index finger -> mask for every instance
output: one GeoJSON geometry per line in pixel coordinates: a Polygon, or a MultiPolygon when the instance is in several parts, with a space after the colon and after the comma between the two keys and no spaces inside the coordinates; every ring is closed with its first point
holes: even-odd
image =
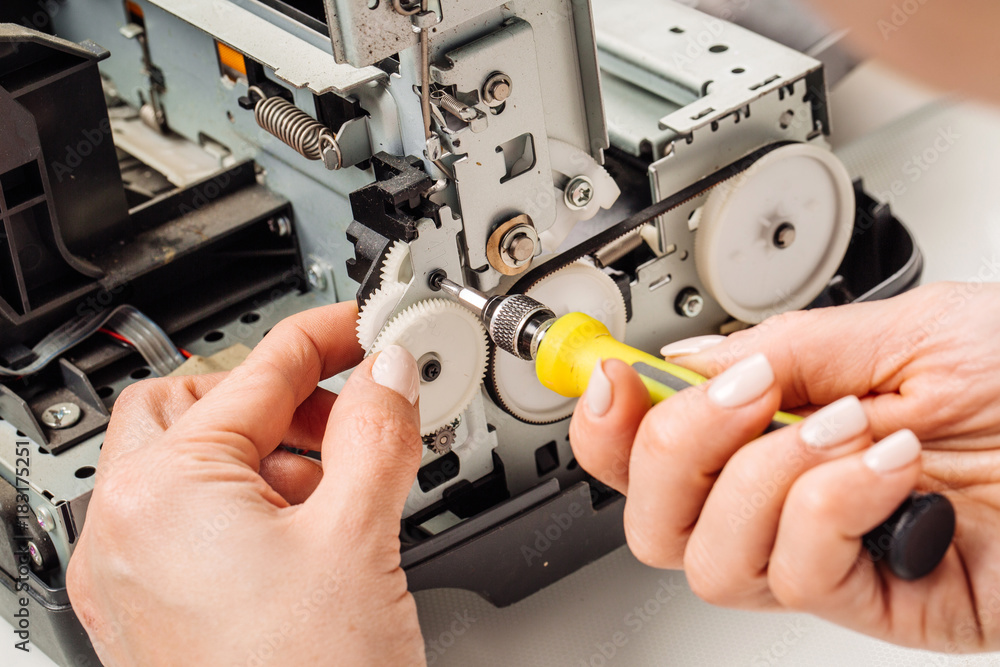
{"type": "Polygon", "coordinates": [[[296,408],[311,395],[320,381],[357,365],[364,357],[355,335],[357,308],[355,302],[344,302],[303,312],[286,319],[273,328],[242,364],[187,411],[183,420],[170,428],[171,441],[187,440],[220,445],[234,450],[240,460],[257,470],[261,459],[277,448],[290,425],[296,408]]]}

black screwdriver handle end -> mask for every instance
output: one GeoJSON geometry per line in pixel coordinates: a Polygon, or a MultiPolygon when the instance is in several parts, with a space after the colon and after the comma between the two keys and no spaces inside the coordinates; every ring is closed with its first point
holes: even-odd
{"type": "Polygon", "coordinates": [[[945,496],[935,493],[922,494],[913,492],[885,522],[864,536],[863,542],[874,562],[882,561],[894,575],[904,580],[911,581],[924,577],[935,569],[943,559],[953,539],[956,523],[954,506],[945,496]]]}

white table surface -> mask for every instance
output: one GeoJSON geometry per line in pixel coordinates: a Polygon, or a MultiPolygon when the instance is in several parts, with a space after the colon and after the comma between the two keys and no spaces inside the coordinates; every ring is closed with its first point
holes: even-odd
{"type": "MultiPolygon", "coordinates": [[[[438,666],[631,665],[671,665],[824,666],[846,665],[946,667],[1000,665],[1000,655],[952,656],[898,648],[804,615],[752,613],[715,608],[700,601],[687,589],[682,573],[652,570],[640,564],[623,548],[519,603],[499,610],[466,591],[444,590],[421,592],[416,596],[430,664],[438,666]]],[[[1000,253],[1000,197],[995,160],[1000,153],[1000,112],[969,105],[923,108],[927,94],[876,67],[866,66],[845,80],[834,99],[834,122],[842,121],[834,141],[842,137],[852,140],[839,150],[852,172],[863,174],[870,191],[887,192],[898,182],[893,208],[914,233],[926,257],[924,281],[972,279],[1000,253]],[[941,131],[954,136],[954,141],[915,179],[911,159],[932,148],[941,131]]],[[[53,663],[36,650],[25,656],[7,640],[0,642],[0,664],[28,667],[50,667],[53,663]]]]}

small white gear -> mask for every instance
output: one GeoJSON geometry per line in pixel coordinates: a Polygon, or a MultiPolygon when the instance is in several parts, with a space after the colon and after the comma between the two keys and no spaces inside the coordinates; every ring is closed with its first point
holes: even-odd
{"type": "Polygon", "coordinates": [[[397,241],[391,247],[384,260],[381,272],[381,285],[394,284],[408,285],[412,280],[414,275],[411,258],[409,245],[402,241],[397,241]]]}
{"type": "MultiPolygon", "coordinates": [[[[626,304],[619,288],[611,277],[585,260],[580,260],[554,272],[531,287],[526,294],[544,304],[558,316],[574,312],[582,312],[604,323],[616,339],[624,340],[627,318],[626,304]]],[[[493,355],[491,366],[492,385],[503,407],[509,412],[523,421],[540,424],[558,421],[571,415],[577,399],[563,397],[543,386],[537,377],[534,362],[520,360],[512,355],[500,352],[493,355]]]]}
{"type": "Polygon", "coordinates": [[[406,285],[395,283],[385,283],[369,297],[360,310],[356,330],[359,343],[366,352],[370,350],[402,298],[406,291],[406,285]]]}
{"type": "Polygon", "coordinates": [[[378,338],[372,352],[377,352],[390,345],[400,345],[409,351],[419,363],[432,359],[440,365],[434,380],[421,380],[419,405],[422,435],[432,434],[455,420],[468,406],[480,388],[485,373],[488,353],[487,334],[483,325],[473,313],[457,303],[443,299],[429,299],[415,304],[400,313],[387,325],[378,338]]]}

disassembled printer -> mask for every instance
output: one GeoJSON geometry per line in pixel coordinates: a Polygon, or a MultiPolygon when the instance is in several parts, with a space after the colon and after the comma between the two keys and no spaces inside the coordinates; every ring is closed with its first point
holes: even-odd
{"type": "MultiPolygon", "coordinates": [[[[623,544],[622,497],[589,477],[574,459],[567,434],[574,403],[539,384],[531,362],[497,352],[478,317],[427,284],[434,270],[487,295],[526,293],[560,315],[578,310],[602,321],[615,337],[647,352],[686,336],[732,331],[782,311],[887,297],[917,283],[923,262],[911,236],[885,205],[870,198],[828,148],[827,70],[819,60],[733,23],[668,0],[4,0],[0,28],[0,474],[0,610],[12,622],[25,580],[32,607],[32,641],[61,665],[96,659],[65,593],[65,569],[85,520],[101,443],[115,399],[128,384],[199,364],[233,366],[278,320],[311,307],[355,297],[360,307],[357,338],[368,353],[400,343],[419,360],[424,457],[401,524],[402,560],[413,590],[450,586],[473,590],[498,605],[512,604],[623,544]],[[16,552],[27,544],[31,570],[19,572],[16,552]],[[655,216],[639,214],[659,202],[655,216]]],[[[816,50],[826,56],[832,43],[810,23],[816,50]]],[[[791,13],[790,1],[764,3],[791,13]]]]}

